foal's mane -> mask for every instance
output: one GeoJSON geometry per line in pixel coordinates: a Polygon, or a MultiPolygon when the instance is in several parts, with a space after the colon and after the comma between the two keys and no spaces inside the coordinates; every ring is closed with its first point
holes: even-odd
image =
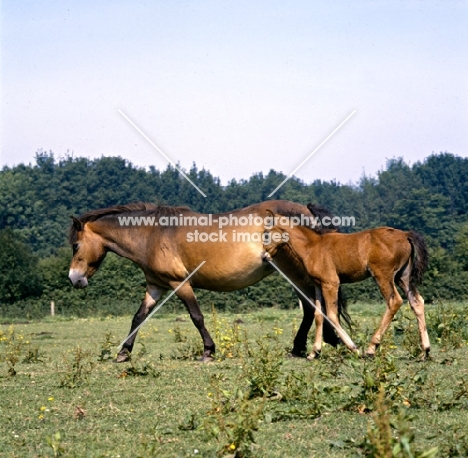
{"type": "MultiPolygon", "coordinates": [[[[87,212],[77,218],[82,223],[92,222],[108,216],[119,215],[129,213],[138,213],[142,216],[154,216],[158,217],[165,216],[169,217],[178,215],[181,212],[192,211],[188,206],[171,206],[162,204],[158,205],[152,203],[138,202],[125,205],[118,205],[106,208],[93,210],[87,212]]],[[[78,231],[73,223],[69,230],[69,240],[70,244],[76,243],[78,231]]]]}
{"type": "MultiPolygon", "coordinates": [[[[325,207],[315,204],[310,203],[306,205],[313,217],[318,218],[320,223],[318,225],[314,224],[307,226],[303,226],[321,235],[326,233],[333,232],[339,232],[339,228],[333,224],[326,225],[325,227],[322,223],[323,218],[326,217],[333,218],[334,215],[327,209],[325,207]]],[[[289,217],[300,216],[303,214],[293,207],[286,206],[278,208],[277,213],[283,216],[289,217]]]]}
{"type": "Polygon", "coordinates": [[[316,204],[308,203],[307,207],[314,217],[318,217],[320,221],[320,225],[313,228],[311,227],[309,228],[314,230],[320,234],[323,234],[333,232],[340,232],[339,227],[331,223],[331,219],[335,216],[326,208],[322,206],[316,204]],[[330,218],[330,224],[324,227],[322,223],[324,217],[330,218]]]}

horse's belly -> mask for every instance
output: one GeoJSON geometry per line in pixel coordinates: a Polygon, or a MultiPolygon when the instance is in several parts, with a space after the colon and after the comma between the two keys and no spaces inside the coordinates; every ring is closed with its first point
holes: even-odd
{"type": "Polygon", "coordinates": [[[239,270],[235,268],[228,271],[228,270],[217,268],[210,268],[206,263],[203,267],[207,266],[207,269],[202,272],[201,270],[192,283],[192,286],[199,288],[215,291],[225,292],[238,290],[253,285],[271,273],[271,269],[263,265],[255,269],[245,269],[239,270]]]}
{"type": "Polygon", "coordinates": [[[204,257],[205,263],[197,274],[192,283],[194,287],[216,291],[232,291],[247,287],[256,283],[272,272],[271,268],[267,264],[261,260],[261,246],[248,247],[239,245],[236,250],[224,250],[218,253],[206,252],[204,257]]]}
{"type": "Polygon", "coordinates": [[[353,283],[362,281],[370,277],[369,271],[365,270],[358,270],[354,272],[349,272],[341,273],[339,274],[339,278],[341,283],[353,283]]]}

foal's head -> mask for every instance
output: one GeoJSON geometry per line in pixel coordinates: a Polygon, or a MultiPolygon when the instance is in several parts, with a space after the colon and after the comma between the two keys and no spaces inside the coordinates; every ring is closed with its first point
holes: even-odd
{"type": "Polygon", "coordinates": [[[267,209],[266,212],[271,223],[266,226],[263,235],[263,243],[264,253],[268,254],[270,259],[274,257],[280,248],[284,246],[289,240],[289,234],[288,232],[290,221],[288,216],[276,214],[267,209]]]}
{"type": "Polygon", "coordinates": [[[73,258],[71,262],[69,273],[69,278],[73,286],[77,288],[85,288],[88,284],[88,280],[96,272],[105,256],[107,251],[103,243],[102,237],[91,230],[88,223],[84,223],[79,219],[72,217],[73,223],[70,229],[70,241],[73,251],[73,258]]]}

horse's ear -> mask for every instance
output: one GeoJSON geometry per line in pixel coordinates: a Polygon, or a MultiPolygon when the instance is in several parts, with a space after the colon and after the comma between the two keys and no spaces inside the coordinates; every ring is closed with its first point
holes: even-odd
{"type": "Polygon", "coordinates": [[[71,215],[71,216],[73,223],[73,227],[78,231],[82,231],[84,226],[82,222],[77,218],[75,216],[71,215]]]}

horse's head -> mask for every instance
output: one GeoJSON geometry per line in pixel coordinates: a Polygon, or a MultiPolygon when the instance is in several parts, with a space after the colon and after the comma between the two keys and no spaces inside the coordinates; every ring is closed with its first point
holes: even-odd
{"type": "Polygon", "coordinates": [[[73,250],[73,256],[70,267],[69,274],[70,281],[75,288],[85,288],[88,284],[88,279],[93,276],[99,267],[107,252],[102,240],[101,236],[91,230],[88,223],[84,223],[80,220],[72,216],[73,223],[70,229],[70,235],[69,239],[73,250]]]}

